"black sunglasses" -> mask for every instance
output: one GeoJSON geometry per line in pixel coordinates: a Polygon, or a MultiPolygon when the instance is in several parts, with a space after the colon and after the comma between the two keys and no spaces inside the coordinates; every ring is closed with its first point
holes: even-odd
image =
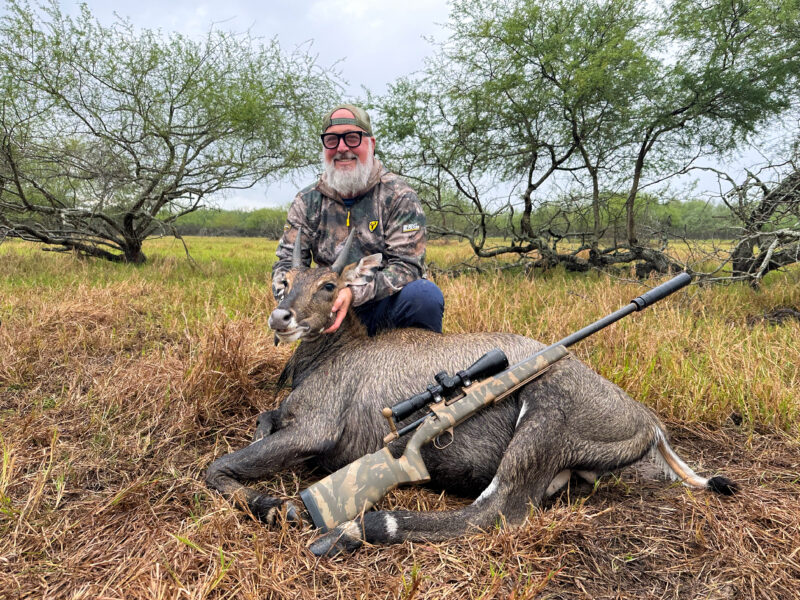
{"type": "Polygon", "coordinates": [[[345,145],[349,148],[356,148],[362,143],[362,136],[371,137],[371,134],[361,131],[351,131],[340,134],[334,133],[325,133],[320,136],[324,147],[327,149],[334,149],[338,147],[341,139],[344,139],[345,145]]]}

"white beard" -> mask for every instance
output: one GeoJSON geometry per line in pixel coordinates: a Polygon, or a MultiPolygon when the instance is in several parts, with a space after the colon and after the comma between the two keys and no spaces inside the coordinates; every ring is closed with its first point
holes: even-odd
{"type": "Polygon", "coordinates": [[[371,153],[362,164],[354,154],[349,152],[337,153],[330,161],[326,160],[324,150],[322,156],[322,161],[325,171],[327,184],[343,198],[352,198],[356,196],[367,187],[368,181],[374,165],[374,157],[371,153]],[[349,170],[344,170],[336,169],[333,161],[337,158],[347,158],[349,157],[356,158],[356,165],[355,169],[349,170]]]}

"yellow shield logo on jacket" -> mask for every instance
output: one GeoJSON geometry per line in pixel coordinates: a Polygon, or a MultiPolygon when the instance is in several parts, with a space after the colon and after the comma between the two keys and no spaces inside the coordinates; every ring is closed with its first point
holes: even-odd
{"type": "Polygon", "coordinates": [[[369,231],[372,232],[375,230],[378,224],[378,221],[376,220],[369,222],[369,231]]]}

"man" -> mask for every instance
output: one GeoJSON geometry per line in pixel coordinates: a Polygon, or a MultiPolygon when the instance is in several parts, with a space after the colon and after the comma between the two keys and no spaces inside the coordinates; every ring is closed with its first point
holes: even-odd
{"type": "Polygon", "coordinates": [[[362,109],[348,103],[335,107],[323,120],[321,140],[323,146],[322,157],[324,172],[318,182],[300,191],[293,201],[277,252],[278,261],[273,265],[273,293],[279,297],[281,274],[290,268],[294,244],[300,243],[304,265],[310,265],[312,256],[317,265],[327,266],[333,263],[351,231],[356,230],[348,262],[376,253],[383,254],[383,266],[370,283],[341,289],[333,307],[335,318],[326,333],[338,330],[348,311],[352,309],[366,325],[369,335],[392,327],[418,327],[441,332],[444,303],[443,295],[437,286],[423,277],[426,237],[424,213],[416,194],[403,179],[385,169],[374,155],[375,145],[369,115],[362,109]],[[302,230],[302,240],[296,240],[298,230],[302,230]]]}

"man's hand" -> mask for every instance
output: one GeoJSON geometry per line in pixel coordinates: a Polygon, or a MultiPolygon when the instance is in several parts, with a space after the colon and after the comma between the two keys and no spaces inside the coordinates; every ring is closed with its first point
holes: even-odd
{"type": "Polygon", "coordinates": [[[353,295],[351,290],[349,287],[345,287],[340,290],[334,303],[331,309],[336,315],[334,322],[329,328],[323,332],[327,334],[335,332],[339,328],[345,317],[353,299],[353,295]]]}

